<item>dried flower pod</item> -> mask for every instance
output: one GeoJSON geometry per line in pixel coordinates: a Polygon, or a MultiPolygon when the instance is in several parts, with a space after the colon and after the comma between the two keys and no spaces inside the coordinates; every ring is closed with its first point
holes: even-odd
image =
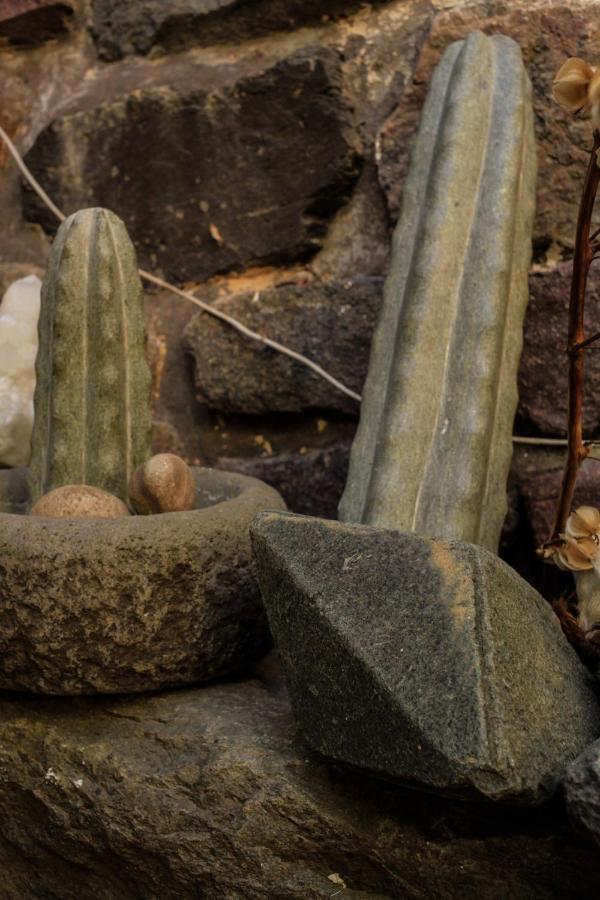
{"type": "Polygon", "coordinates": [[[581,506],[569,516],[566,526],[566,536],[572,538],[588,538],[600,532],[600,509],[590,506],[581,506]]]}
{"type": "Polygon", "coordinates": [[[153,456],[148,461],[137,468],[132,477],[129,488],[129,502],[135,512],[142,515],[190,510],[195,508],[196,494],[194,476],[184,460],[173,454],[166,453],[153,456]]]}
{"type": "MultiPolygon", "coordinates": [[[[587,570],[591,570],[593,566],[591,555],[590,539],[585,539],[581,541],[573,539],[565,538],[562,545],[557,550],[554,561],[561,569],[575,572],[587,570]]],[[[593,548],[596,552],[598,547],[594,544],[593,548]]]]}
{"type": "Polygon", "coordinates": [[[50,491],[39,499],[31,509],[30,515],[44,517],[92,517],[111,518],[131,515],[129,509],[119,498],[99,488],[88,485],[64,485],[50,491]]]}
{"type": "Polygon", "coordinates": [[[554,99],[564,108],[571,111],[576,111],[584,107],[588,102],[588,89],[595,72],[590,65],[580,58],[569,58],[560,68],[555,77],[552,91],[554,99]]]}
{"type": "Polygon", "coordinates": [[[600,510],[590,506],[582,506],[572,513],[567,520],[565,534],[561,536],[561,540],[545,547],[541,554],[545,560],[555,563],[561,569],[575,572],[579,572],[593,569],[595,565],[600,566],[600,510]]]}

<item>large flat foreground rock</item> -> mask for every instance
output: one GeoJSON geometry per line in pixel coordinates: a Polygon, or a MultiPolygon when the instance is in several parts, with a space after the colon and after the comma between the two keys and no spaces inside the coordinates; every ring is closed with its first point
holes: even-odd
{"type": "Polygon", "coordinates": [[[258,515],[251,528],[260,584],[273,634],[287,671],[295,712],[309,744],[325,755],[393,779],[464,796],[476,794],[498,801],[536,803],[551,795],[565,766],[600,734],[600,716],[591,678],[564,637],[549,604],[508,566],[488,551],[467,543],[441,541],[368,526],[355,526],[284,513],[266,512],[258,515]]]}
{"type": "Polygon", "coordinates": [[[287,699],[252,681],[136,698],[32,699],[0,696],[0,863],[2,900],[140,900],[268,900],[310,900],[333,897],[366,900],[409,898],[483,900],[577,900],[600,897],[600,856],[571,833],[562,809],[511,810],[457,804],[329,768],[299,744],[287,699]]]}

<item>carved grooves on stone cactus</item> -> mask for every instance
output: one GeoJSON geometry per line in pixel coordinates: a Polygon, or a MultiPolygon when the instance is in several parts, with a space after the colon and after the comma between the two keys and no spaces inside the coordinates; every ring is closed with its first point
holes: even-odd
{"type": "Polygon", "coordinates": [[[503,36],[487,37],[477,32],[448,48],[432,79],[403,195],[402,213],[394,235],[390,273],[386,282],[383,307],[374,337],[358,432],[353,444],[346,489],[340,505],[340,519],[480,544],[495,552],[506,511],[506,484],[512,452],[512,426],[517,400],[516,376],[522,344],[522,320],[527,300],[536,167],[530,85],[516,43],[503,36]]]}
{"type": "Polygon", "coordinates": [[[150,374],[146,356],[143,298],[135,251],[122,221],[107,209],[95,208],[76,212],[61,225],[52,248],[43,287],[39,331],[39,349],[36,363],[35,420],[33,433],[30,483],[32,503],[49,490],[65,484],[90,484],[113,493],[126,501],[129,476],[149,455],[150,425],[150,374]]]}

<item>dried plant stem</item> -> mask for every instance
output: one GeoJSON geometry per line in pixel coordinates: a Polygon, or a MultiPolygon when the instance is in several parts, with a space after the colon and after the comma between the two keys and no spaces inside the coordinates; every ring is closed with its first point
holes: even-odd
{"type": "Polygon", "coordinates": [[[578,470],[589,451],[583,440],[583,396],[585,351],[592,339],[586,341],[584,329],[585,294],[589,270],[596,249],[593,243],[594,236],[590,236],[592,215],[600,178],[600,168],[597,154],[600,148],[600,131],[594,130],[594,140],[584,183],[577,224],[569,312],[568,344],[569,368],[568,379],[569,389],[568,436],[567,458],[550,542],[556,541],[564,530],[572,504],[578,470]]]}

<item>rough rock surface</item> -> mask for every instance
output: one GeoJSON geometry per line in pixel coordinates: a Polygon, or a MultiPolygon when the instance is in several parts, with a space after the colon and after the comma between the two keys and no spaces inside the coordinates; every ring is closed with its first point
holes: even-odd
{"type": "Polygon", "coordinates": [[[35,386],[35,361],[38,345],[37,325],[39,316],[41,281],[35,274],[20,279],[12,284],[5,293],[0,306],[0,466],[23,466],[29,462],[31,447],[31,436],[33,424],[33,398],[35,386]]]}
{"type": "Polygon", "coordinates": [[[0,6],[0,44],[5,41],[18,46],[33,46],[55,38],[69,32],[73,25],[74,3],[69,0],[60,2],[53,0],[5,0],[0,6]]]}
{"type": "MultiPolygon", "coordinates": [[[[362,0],[93,0],[93,32],[101,58],[114,60],[131,53],[147,54],[155,46],[171,52],[188,46],[222,42],[233,43],[279,31],[290,31],[308,24],[319,24],[356,11],[361,7],[362,0]]],[[[382,0],[376,0],[378,6],[382,0]]]]}
{"type": "MultiPolygon", "coordinates": [[[[212,69],[196,56],[147,69],[146,75],[115,84],[109,69],[94,79],[89,93],[81,92],[39,136],[27,156],[27,163],[60,207],[69,211],[88,205],[90,196],[97,205],[105,204],[125,220],[143,268],[160,268],[174,279],[203,279],[218,272],[255,263],[285,262],[312,256],[322,243],[328,220],[349,195],[360,168],[351,132],[352,113],[341,91],[341,61],[336,51],[312,46],[274,64],[260,66],[256,58],[238,70],[225,67],[212,69]],[[147,153],[140,167],[140,148],[159,144],[161,153],[147,153]],[[161,184],[159,210],[156,205],[155,190],[161,184]]],[[[54,230],[56,223],[36,195],[25,192],[26,216],[54,230]]]]}
{"type": "Polygon", "coordinates": [[[143,898],[226,900],[325,900],[334,896],[363,900],[414,897],[490,900],[594,900],[600,895],[600,862],[597,851],[571,834],[564,812],[558,807],[519,811],[452,803],[437,797],[409,792],[325,765],[300,744],[285,695],[269,693],[260,682],[250,681],[135,698],[42,699],[4,696],[0,700],[0,866],[5,900],[31,900],[47,896],[62,900],[136,900],[143,898]]]}
{"type": "MultiPolygon", "coordinates": [[[[261,294],[244,294],[217,301],[215,307],[239,319],[250,328],[309,357],[348,387],[359,393],[367,370],[372,333],[381,302],[382,280],[378,278],[357,278],[340,284],[298,284],[278,286],[261,294]]],[[[223,411],[257,414],[267,412],[295,412],[313,409],[324,409],[355,413],[359,411],[357,402],[299,363],[243,336],[226,324],[199,313],[187,326],[184,336],[185,344],[194,357],[196,386],[199,400],[223,411]]]]}
{"type": "MultiPolygon", "coordinates": [[[[563,466],[547,471],[543,471],[522,480],[521,487],[528,519],[531,526],[536,547],[549,538],[563,475],[563,466]]],[[[582,505],[600,506],[600,474],[597,461],[589,461],[583,465],[578,474],[573,503],[573,508],[582,505]]]]}
{"type": "Polygon", "coordinates": [[[310,745],[326,756],[364,768],[385,777],[464,796],[481,795],[494,800],[535,803],[552,794],[565,766],[600,734],[600,712],[590,677],[563,635],[549,605],[507,565],[483,549],[466,543],[434,541],[421,536],[267,511],[256,518],[251,529],[261,588],[273,634],[288,676],[295,714],[310,745]]]}
{"type": "Polygon", "coordinates": [[[596,741],[587,748],[567,769],[564,788],[568,811],[573,822],[577,828],[582,830],[598,844],[600,844],[600,741],[596,741]]]}
{"type": "Polygon", "coordinates": [[[337,508],[346,480],[350,447],[350,440],[341,439],[325,447],[299,452],[264,457],[242,458],[225,457],[219,460],[218,467],[261,479],[274,487],[281,495],[290,511],[333,519],[337,518],[337,508]]]}
{"type": "MultiPolygon", "coordinates": [[[[568,363],[566,354],[568,323],[568,312],[572,262],[563,262],[550,272],[531,273],[529,280],[530,298],[524,321],[524,344],[518,378],[519,384],[518,418],[531,430],[552,436],[566,435],[568,400],[568,363]]],[[[597,351],[589,351],[585,357],[584,429],[586,436],[591,435],[600,428],[600,356],[597,351]]],[[[597,332],[600,318],[600,271],[593,265],[590,272],[586,297],[584,326],[587,336],[597,332]]]]}
{"type": "Polygon", "coordinates": [[[62,694],[138,691],[211,679],[236,672],[262,653],[270,641],[254,571],[248,529],[253,516],[261,509],[284,507],[273,488],[245,477],[200,468],[195,470],[199,505],[195,511],[106,519],[50,519],[4,514],[0,520],[0,688],[62,694]]]}
{"type": "Polygon", "coordinates": [[[580,188],[584,176],[591,139],[590,123],[563,110],[553,100],[550,89],[554,75],[567,57],[577,56],[592,60],[596,58],[600,7],[598,0],[586,2],[535,0],[516,2],[512,0],[461,2],[440,0],[436,5],[440,11],[435,16],[402,99],[381,129],[378,140],[379,173],[393,216],[397,215],[415,131],[431,74],[445,49],[449,44],[476,29],[492,34],[507,34],[519,44],[533,87],[536,136],[539,149],[539,171],[534,229],[534,246],[537,253],[542,253],[555,242],[565,248],[573,248],[580,188]]]}

